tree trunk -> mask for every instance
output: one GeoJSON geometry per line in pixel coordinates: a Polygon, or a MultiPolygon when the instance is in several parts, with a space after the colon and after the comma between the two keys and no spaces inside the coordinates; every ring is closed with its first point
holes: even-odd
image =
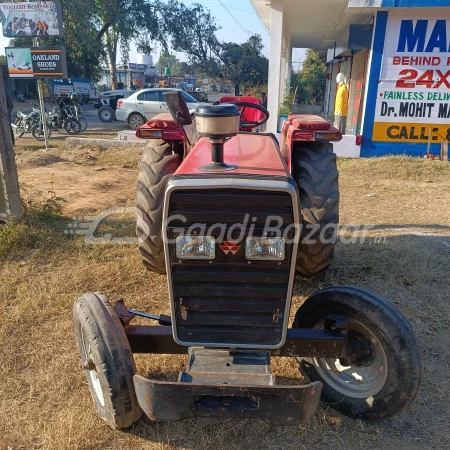
{"type": "Polygon", "coordinates": [[[235,89],[234,87],[235,93],[234,92],[235,96],[238,96],[240,93],[240,85],[239,83],[235,83],[235,89]]]}
{"type": "Polygon", "coordinates": [[[23,215],[22,203],[21,202],[13,144],[11,130],[10,116],[7,108],[4,83],[3,82],[3,77],[0,64],[0,158],[0,220],[20,220],[23,215]]]}
{"type": "Polygon", "coordinates": [[[105,33],[106,37],[106,47],[108,56],[108,60],[111,78],[111,89],[116,91],[117,87],[117,72],[116,68],[117,50],[118,40],[115,35],[114,31],[108,31],[105,33]]]}

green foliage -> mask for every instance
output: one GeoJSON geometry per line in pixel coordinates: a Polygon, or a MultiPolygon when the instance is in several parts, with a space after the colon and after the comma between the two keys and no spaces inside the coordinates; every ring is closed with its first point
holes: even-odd
{"type": "Polygon", "coordinates": [[[170,44],[174,51],[187,53],[190,63],[196,65],[203,65],[211,59],[211,55],[219,50],[220,44],[216,36],[216,32],[220,29],[210,12],[200,4],[196,3],[191,5],[187,5],[177,0],[173,0],[168,3],[159,3],[161,18],[160,30],[164,30],[165,37],[160,41],[166,48],[170,44]]]}
{"type": "Polygon", "coordinates": [[[247,86],[267,84],[268,72],[268,60],[261,54],[263,47],[261,36],[251,36],[247,42],[241,45],[230,42],[219,42],[215,33],[220,29],[208,10],[199,4],[185,5],[177,0],[166,5],[161,13],[162,19],[161,29],[165,30],[167,42],[175,51],[186,53],[190,63],[188,67],[177,67],[177,71],[185,72],[189,69],[201,74],[233,82],[237,94],[242,86],[247,86]]]}
{"type": "Polygon", "coordinates": [[[192,72],[191,68],[187,62],[181,61],[174,55],[166,51],[161,54],[161,55],[156,65],[156,69],[159,74],[162,71],[166,68],[169,68],[171,75],[183,76],[192,72]]]}
{"type": "Polygon", "coordinates": [[[263,47],[262,40],[259,35],[253,35],[244,44],[226,43],[221,44],[221,48],[217,53],[217,58],[219,62],[219,70],[223,78],[228,80],[234,84],[235,88],[235,96],[239,93],[241,85],[252,85],[267,84],[268,76],[268,59],[261,54],[263,47]]]}
{"type": "Polygon", "coordinates": [[[169,68],[171,72],[171,74],[175,74],[174,69],[174,67],[180,63],[178,59],[175,55],[171,54],[167,51],[166,51],[161,54],[157,64],[156,67],[158,72],[161,72],[161,67],[163,71],[165,68],[169,68]]]}
{"type": "Polygon", "coordinates": [[[243,94],[247,96],[254,96],[261,100],[262,100],[262,95],[264,92],[267,96],[268,90],[268,85],[266,84],[248,84],[244,86],[243,90],[243,94]]]}
{"type": "Polygon", "coordinates": [[[183,76],[187,74],[191,74],[192,70],[188,63],[187,63],[183,61],[177,61],[171,68],[171,73],[174,75],[183,76]]]}
{"type": "Polygon", "coordinates": [[[303,64],[301,72],[297,74],[293,77],[293,85],[297,85],[297,98],[300,103],[318,102],[323,101],[326,82],[326,52],[319,52],[311,49],[307,49],[306,58],[303,64]]]}
{"type": "Polygon", "coordinates": [[[20,222],[8,222],[4,224],[0,224],[0,259],[8,257],[24,257],[31,251],[39,249],[44,251],[56,249],[68,244],[69,238],[63,233],[67,223],[62,215],[61,206],[62,199],[57,197],[49,200],[42,204],[37,204],[30,201],[28,204],[24,205],[24,219],[20,222]]]}
{"type": "Polygon", "coordinates": [[[0,64],[7,64],[7,61],[6,56],[2,55],[0,55],[0,64]]]}

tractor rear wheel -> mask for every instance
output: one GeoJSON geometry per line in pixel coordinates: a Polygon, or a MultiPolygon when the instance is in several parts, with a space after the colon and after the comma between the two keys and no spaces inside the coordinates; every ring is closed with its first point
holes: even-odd
{"type": "Polygon", "coordinates": [[[144,265],[149,270],[162,274],[166,273],[164,248],[162,234],[163,208],[166,185],[179,165],[179,155],[173,154],[171,144],[161,140],[151,140],[148,145],[144,147],[141,160],[139,164],[139,171],[137,185],[137,192],[136,207],[138,244],[144,265]]]}
{"type": "Polygon", "coordinates": [[[115,113],[114,109],[109,106],[101,106],[98,112],[98,117],[101,122],[105,123],[109,123],[114,121],[115,117],[115,113]]]}
{"type": "Polygon", "coordinates": [[[314,142],[296,143],[292,155],[292,175],[299,188],[301,213],[301,236],[299,244],[296,268],[299,275],[306,277],[312,277],[325,272],[332,262],[337,239],[339,219],[339,195],[338,174],[335,154],[331,143],[314,142]]]}

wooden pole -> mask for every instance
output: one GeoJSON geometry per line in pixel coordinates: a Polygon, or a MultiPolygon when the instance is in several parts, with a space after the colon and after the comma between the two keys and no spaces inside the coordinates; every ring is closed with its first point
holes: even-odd
{"type": "Polygon", "coordinates": [[[2,72],[0,64],[0,220],[20,220],[23,215],[23,210],[20,195],[18,179],[12,140],[10,116],[7,109],[5,91],[2,72]]]}

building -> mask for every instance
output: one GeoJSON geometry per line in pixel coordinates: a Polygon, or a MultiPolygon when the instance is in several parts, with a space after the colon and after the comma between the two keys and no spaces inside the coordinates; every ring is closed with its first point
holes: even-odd
{"type": "MultiPolygon", "coordinates": [[[[124,87],[128,89],[132,86],[138,88],[142,88],[147,83],[153,83],[157,74],[156,68],[153,64],[153,59],[151,55],[138,54],[137,59],[137,63],[130,63],[126,66],[118,66],[116,70],[116,79],[117,83],[122,83],[124,87]]],[[[109,68],[105,68],[103,72],[103,76],[99,84],[107,86],[107,88],[111,88],[111,76],[109,68]]]]}
{"type": "Polygon", "coordinates": [[[270,49],[268,102],[270,115],[268,129],[275,133],[279,106],[282,102],[291,71],[292,48],[310,48],[327,51],[327,64],[328,68],[325,105],[325,115],[333,116],[336,90],[336,75],[341,72],[346,76],[349,93],[347,124],[343,141],[335,145],[336,154],[367,157],[389,154],[403,154],[422,156],[429,150],[438,155],[442,141],[450,139],[450,0],[316,0],[312,2],[305,0],[251,0],[257,12],[270,32],[270,49]]]}

